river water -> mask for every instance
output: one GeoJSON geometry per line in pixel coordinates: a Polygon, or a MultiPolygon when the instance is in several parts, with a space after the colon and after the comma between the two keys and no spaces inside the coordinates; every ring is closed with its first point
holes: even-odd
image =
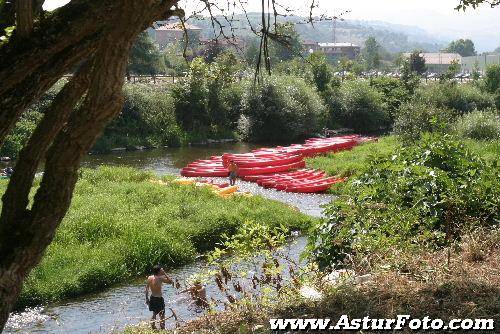
{"type": "MultiPolygon", "coordinates": [[[[4,331],[6,333],[107,333],[121,330],[128,325],[134,325],[149,319],[150,313],[144,303],[144,279],[139,279],[123,285],[116,286],[104,292],[86,296],[66,302],[42,306],[12,314],[4,331]]],[[[88,155],[81,165],[92,168],[103,165],[124,166],[153,171],[159,175],[178,174],[180,168],[194,160],[208,158],[213,155],[219,155],[225,152],[238,153],[248,152],[257,146],[240,143],[227,143],[201,147],[169,148],[98,155],[88,155]]],[[[332,200],[330,195],[315,195],[291,194],[262,188],[253,183],[239,182],[240,189],[291,205],[309,215],[319,217],[323,214],[321,206],[332,200]]],[[[201,315],[200,310],[193,309],[184,295],[179,295],[170,287],[163,292],[168,306],[174,309],[180,321],[191,320],[201,315]]],[[[170,270],[169,274],[183,282],[194,274],[198,273],[206,267],[205,262],[199,261],[181,268],[170,270]]],[[[300,237],[288,245],[286,250],[290,258],[297,262],[306,245],[306,238],[300,237]]],[[[215,283],[210,281],[207,285],[207,295],[217,298],[223,298],[215,283]]],[[[214,179],[216,183],[224,179],[214,179]]]]}

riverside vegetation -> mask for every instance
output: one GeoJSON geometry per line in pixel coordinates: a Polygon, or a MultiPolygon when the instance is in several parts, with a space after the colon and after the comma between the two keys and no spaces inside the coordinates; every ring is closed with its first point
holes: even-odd
{"type": "MultiPolygon", "coordinates": [[[[297,141],[320,133],[324,128],[351,128],[359,133],[389,133],[392,129],[409,137],[423,129],[430,131],[445,124],[450,125],[463,117],[462,127],[474,121],[474,116],[464,117],[472,112],[482,112],[481,117],[491,119],[498,116],[500,94],[498,66],[490,66],[484,79],[462,84],[446,79],[433,83],[420,83],[419,77],[408,68],[399,79],[384,77],[364,79],[352,72],[341,81],[333,72],[341,68],[333,68],[324,55],[313,53],[302,63],[293,58],[277,64],[272,76],[261,78],[259,82],[254,82],[253,70],[230,51],[220,54],[208,63],[202,58],[195,58],[190,64],[187,76],[176,83],[140,84],[126,84],[124,88],[125,104],[122,112],[106,129],[94,147],[94,151],[105,152],[116,147],[133,148],[139,146],[154,147],[167,145],[172,146],[203,142],[207,139],[233,138],[253,142],[297,141]]],[[[1,148],[0,155],[15,157],[42,116],[47,106],[64,82],[58,82],[42,100],[26,111],[1,148]]]]}
{"type": "MultiPolygon", "coordinates": [[[[168,267],[177,267],[193,261],[197,255],[211,249],[221,240],[223,234],[231,235],[246,221],[255,221],[270,227],[283,227],[287,229],[307,229],[314,220],[283,204],[256,196],[251,198],[234,196],[228,199],[221,198],[206,189],[172,184],[166,186],[149,182],[155,177],[150,173],[127,168],[102,167],[95,170],[84,169],[77,185],[71,207],[56,234],[55,238],[40,263],[30,274],[24,286],[18,307],[56,301],[104,289],[113,284],[125,281],[148,272],[152,265],[160,263],[168,267]]],[[[0,193],[4,191],[7,181],[0,179],[0,193]]]]}

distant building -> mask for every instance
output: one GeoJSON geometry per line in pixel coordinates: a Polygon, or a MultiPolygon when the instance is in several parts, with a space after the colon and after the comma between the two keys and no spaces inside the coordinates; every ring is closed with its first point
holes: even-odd
{"type": "Polygon", "coordinates": [[[333,59],[347,58],[348,59],[355,59],[359,54],[361,50],[361,47],[352,43],[320,43],[309,41],[305,41],[303,44],[305,50],[309,52],[314,52],[319,51],[324,53],[328,58],[333,59]]]}
{"type": "Polygon", "coordinates": [[[462,57],[462,70],[466,72],[472,72],[476,67],[480,71],[485,71],[487,67],[491,65],[496,64],[500,65],[500,54],[485,54],[481,55],[466,57],[462,57]]]}
{"type": "MultiPolygon", "coordinates": [[[[459,54],[455,53],[444,53],[438,52],[440,53],[419,53],[425,60],[428,72],[435,73],[439,74],[445,72],[453,62],[458,62],[458,64],[462,64],[462,58],[459,54]]],[[[406,53],[405,56],[408,57],[410,56],[410,53],[406,53]]]]}
{"type": "Polygon", "coordinates": [[[187,33],[188,39],[190,44],[195,43],[199,43],[200,37],[201,37],[202,29],[196,26],[187,23],[183,26],[180,22],[162,21],[156,21],[151,28],[148,29],[148,32],[155,42],[162,48],[168,44],[175,43],[180,41],[184,41],[185,36],[184,27],[187,33]]]}

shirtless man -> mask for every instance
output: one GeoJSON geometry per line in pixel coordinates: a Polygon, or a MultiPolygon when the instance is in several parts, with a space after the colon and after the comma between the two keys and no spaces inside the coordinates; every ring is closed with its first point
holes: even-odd
{"type": "Polygon", "coordinates": [[[206,290],[204,286],[202,285],[201,281],[197,280],[198,281],[195,281],[193,286],[184,290],[183,290],[178,293],[182,293],[189,292],[193,301],[197,306],[202,307],[208,307],[209,305],[206,296],[206,290]]]}
{"type": "Polygon", "coordinates": [[[153,312],[153,315],[151,319],[151,323],[152,329],[156,330],[156,316],[159,315],[160,317],[160,328],[165,330],[165,303],[162,294],[162,283],[172,284],[173,282],[171,278],[167,275],[162,267],[158,265],[153,267],[153,274],[147,278],[147,283],[145,291],[146,300],[146,304],[149,306],[149,310],[153,312]],[[149,297],[149,290],[151,290],[151,297],[149,297]]]}
{"type": "Polygon", "coordinates": [[[234,186],[236,181],[237,175],[238,167],[234,161],[232,160],[231,159],[228,168],[229,172],[229,176],[230,186],[234,186]]]}

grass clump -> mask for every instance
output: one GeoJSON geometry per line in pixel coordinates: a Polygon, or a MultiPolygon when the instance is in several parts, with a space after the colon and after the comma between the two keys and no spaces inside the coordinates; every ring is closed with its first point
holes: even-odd
{"type": "MultiPolygon", "coordinates": [[[[212,248],[222,240],[222,234],[232,235],[245,221],[254,221],[271,226],[285,226],[291,229],[305,229],[312,223],[312,219],[280,203],[257,197],[251,198],[236,196],[227,199],[219,197],[208,189],[171,184],[166,186],[150,182],[152,174],[128,168],[102,167],[95,170],[84,169],[77,184],[71,206],[41,262],[31,273],[25,283],[19,302],[18,307],[60,300],[103,289],[111,285],[147,273],[153,264],[160,263],[168,267],[180,266],[194,260],[198,253],[212,248]]],[[[4,192],[8,181],[0,180],[0,193],[4,192]]]]}
{"type": "Polygon", "coordinates": [[[346,177],[360,173],[365,167],[375,156],[382,155],[388,155],[395,151],[400,145],[396,137],[390,136],[388,137],[382,137],[376,142],[366,143],[355,147],[351,150],[332,153],[325,156],[320,156],[313,158],[307,159],[307,167],[319,169],[325,171],[328,175],[346,177]]]}

